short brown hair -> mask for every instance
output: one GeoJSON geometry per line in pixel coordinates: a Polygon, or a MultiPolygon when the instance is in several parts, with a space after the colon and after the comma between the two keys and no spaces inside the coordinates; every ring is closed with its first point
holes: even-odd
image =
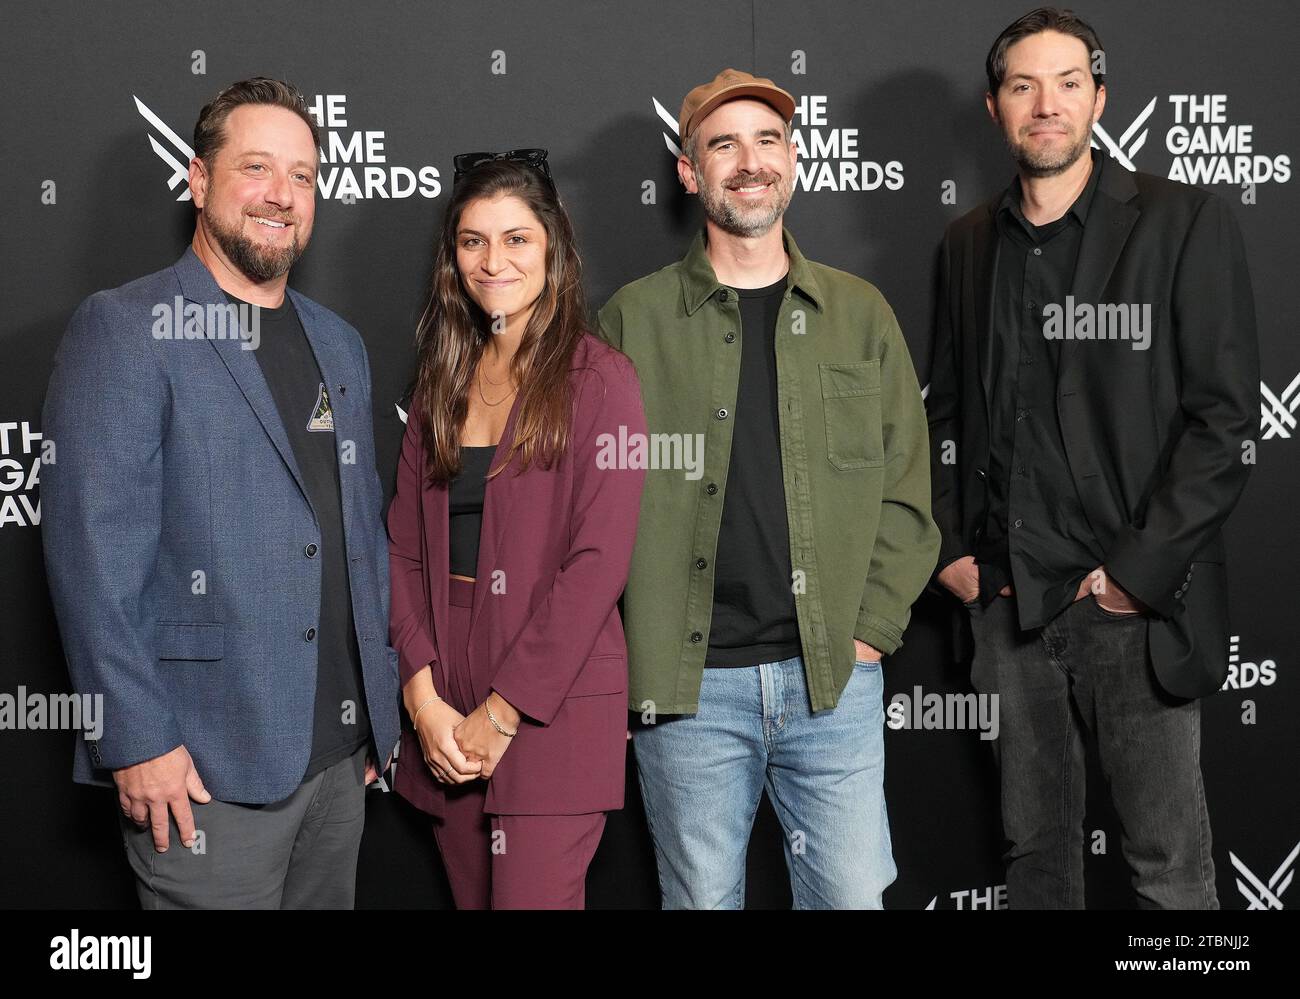
{"type": "Polygon", "coordinates": [[[234,83],[222,90],[201,111],[194,129],[194,155],[210,166],[213,158],[225,140],[224,122],[234,109],[243,105],[266,105],[283,107],[297,114],[308,126],[311,131],[313,146],[319,149],[319,130],[302,94],[294,85],[284,81],[263,77],[256,77],[234,83]]]}
{"type": "Polygon", "coordinates": [[[1095,30],[1072,11],[1049,7],[1040,7],[1027,13],[1005,28],[995,41],[986,58],[986,69],[989,93],[996,95],[1006,75],[1007,51],[1012,45],[1026,37],[1048,31],[1053,31],[1080,39],[1088,49],[1093,81],[1098,89],[1104,84],[1104,57],[1100,64],[1102,71],[1098,73],[1096,55],[1105,53],[1095,30]]]}

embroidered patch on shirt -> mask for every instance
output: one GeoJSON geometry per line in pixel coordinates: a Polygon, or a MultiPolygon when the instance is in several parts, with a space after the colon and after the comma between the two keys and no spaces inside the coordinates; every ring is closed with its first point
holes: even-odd
{"type": "Polygon", "coordinates": [[[321,383],[311,417],[307,425],[307,431],[312,432],[334,432],[334,422],[329,397],[325,385],[321,383]]]}

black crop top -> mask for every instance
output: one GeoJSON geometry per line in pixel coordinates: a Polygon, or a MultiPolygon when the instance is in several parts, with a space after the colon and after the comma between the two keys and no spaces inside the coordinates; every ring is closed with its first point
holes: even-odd
{"type": "Polygon", "coordinates": [[[496,445],[482,446],[460,446],[462,470],[449,484],[449,569],[452,574],[475,577],[477,573],[477,562],[487,475],[496,450],[496,445]]]}

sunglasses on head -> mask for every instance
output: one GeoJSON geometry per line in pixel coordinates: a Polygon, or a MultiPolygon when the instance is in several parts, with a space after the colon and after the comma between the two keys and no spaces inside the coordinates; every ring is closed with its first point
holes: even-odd
{"type": "Polygon", "coordinates": [[[454,174],[453,179],[453,186],[461,180],[463,176],[476,167],[484,163],[501,160],[523,164],[539,172],[553,189],[555,188],[547,160],[548,150],[539,148],[509,150],[505,152],[474,152],[458,154],[453,157],[454,174]]]}

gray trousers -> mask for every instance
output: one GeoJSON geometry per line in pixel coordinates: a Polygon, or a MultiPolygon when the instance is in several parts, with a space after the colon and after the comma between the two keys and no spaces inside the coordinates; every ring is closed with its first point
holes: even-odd
{"type": "Polygon", "coordinates": [[[1199,702],[1176,699],[1160,689],[1149,660],[1146,620],[1136,615],[1121,616],[1102,610],[1090,594],[1069,607],[1041,629],[1020,632],[1013,597],[996,597],[988,607],[968,605],[976,647],[971,682],[979,694],[999,694],[1000,735],[993,745],[1001,770],[1001,809],[1006,838],[1007,894],[1010,908],[1083,908],[1084,902],[1085,739],[1093,740],[1121,827],[1121,850],[1132,872],[1132,884],[1139,908],[1217,909],[1210,828],[1199,760],[1201,731],[1199,702]]]}
{"type": "Polygon", "coordinates": [[[150,826],[141,829],[118,809],[126,854],[135,875],[138,896],[144,909],[352,909],[354,904],[356,870],[365,812],[364,768],[367,753],[364,747],[354,755],[310,777],[283,801],[265,805],[241,805],[215,800],[203,804],[191,801],[197,836],[193,849],[183,846],[174,818],[170,819],[170,842],[167,852],[156,853],[150,826]]]}

